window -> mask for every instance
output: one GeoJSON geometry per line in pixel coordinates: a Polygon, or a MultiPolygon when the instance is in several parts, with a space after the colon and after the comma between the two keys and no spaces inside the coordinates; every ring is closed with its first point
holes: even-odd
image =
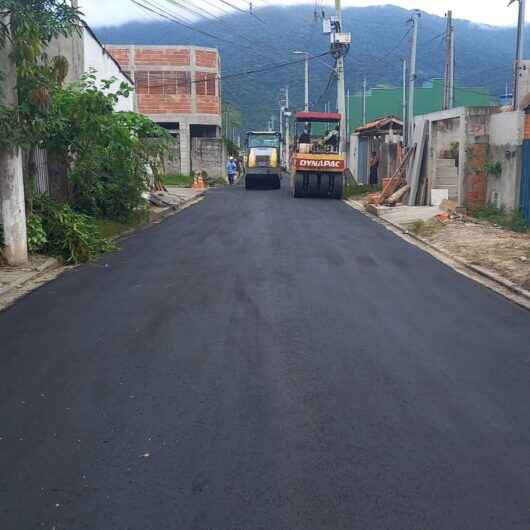
{"type": "Polygon", "coordinates": [[[164,95],[177,95],[177,72],[164,72],[164,95]]]}
{"type": "Polygon", "coordinates": [[[191,76],[190,72],[177,72],[177,93],[180,95],[191,95],[191,76]]]}
{"type": "Polygon", "coordinates": [[[216,74],[211,73],[199,72],[196,75],[196,94],[199,96],[217,96],[217,78],[216,74]]]}
{"type": "Polygon", "coordinates": [[[136,91],[139,94],[149,94],[149,73],[146,71],[137,71],[135,75],[135,79],[136,91]]]}
{"type": "Polygon", "coordinates": [[[157,72],[151,71],[153,72],[149,72],[149,94],[154,95],[164,95],[164,72],[157,72]]]}
{"type": "Polygon", "coordinates": [[[138,94],[163,95],[191,95],[191,76],[190,72],[160,71],[137,71],[135,77],[136,90],[138,94]]]}

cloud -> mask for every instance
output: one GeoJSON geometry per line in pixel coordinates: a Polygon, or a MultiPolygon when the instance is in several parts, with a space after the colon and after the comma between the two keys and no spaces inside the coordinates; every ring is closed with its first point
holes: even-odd
{"type": "MultiPolygon", "coordinates": [[[[344,7],[393,4],[409,9],[418,8],[431,13],[443,16],[448,10],[452,9],[456,18],[472,20],[476,22],[494,25],[515,25],[517,18],[517,6],[506,7],[507,2],[487,0],[359,0],[343,0],[344,7]]],[[[130,0],[80,0],[80,5],[85,14],[89,24],[96,26],[107,25],[118,25],[131,20],[144,20],[149,16],[130,0]]],[[[255,0],[253,4],[257,7],[273,4],[312,4],[311,0],[259,0],[255,0]]],[[[169,9],[176,9],[164,0],[156,0],[156,3],[169,9]]],[[[231,3],[242,6],[247,3],[240,0],[231,0],[231,3]]],[[[204,8],[211,10],[211,0],[207,4],[203,4],[204,8]]],[[[200,5],[201,0],[193,0],[193,5],[200,5]]],[[[226,7],[219,1],[219,6],[224,6],[216,14],[226,7]]],[[[187,4],[190,0],[183,0],[182,4],[187,4]]],[[[331,5],[331,1],[324,4],[331,5]]],[[[528,15],[530,19],[530,9],[528,15]]]]}

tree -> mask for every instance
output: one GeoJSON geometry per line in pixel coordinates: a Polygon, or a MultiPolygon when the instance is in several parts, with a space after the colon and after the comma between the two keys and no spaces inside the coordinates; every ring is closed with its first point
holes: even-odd
{"type": "Polygon", "coordinates": [[[10,265],[18,265],[27,262],[27,243],[21,147],[33,141],[30,134],[33,122],[24,121],[29,105],[45,106],[50,84],[56,82],[53,73],[59,69],[48,64],[45,52],[46,47],[52,39],[61,35],[69,36],[80,26],[79,11],[65,0],[0,0],[0,124],[5,132],[0,143],[0,196],[1,200],[0,219],[4,234],[5,258],[10,265]]]}

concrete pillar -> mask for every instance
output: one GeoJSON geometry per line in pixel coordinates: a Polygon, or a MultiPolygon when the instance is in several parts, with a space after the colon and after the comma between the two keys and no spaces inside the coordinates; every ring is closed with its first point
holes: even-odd
{"type": "Polygon", "coordinates": [[[180,122],[179,127],[180,147],[181,169],[181,173],[184,175],[189,175],[192,169],[191,164],[191,148],[190,131],[190,127],[188,123],[180,122]]]}
{"type": "MultiPolygon", "coordinates": [[[[15,266],[27,263],[28,259],[26,222],[22,158],[20,149],[7,149],[0,151],[0,218],[3,226],[4,236],[4,255],[9,265],[15,266]]],[[[17,105],[16,81],[17,79],[16,68],[9,58],[11,50],[10,41],[6,39],[6,45],[0,49],[0,71],[4,72],[5,80],[0,89],[0,102],[12,106],[17,105]]]]}

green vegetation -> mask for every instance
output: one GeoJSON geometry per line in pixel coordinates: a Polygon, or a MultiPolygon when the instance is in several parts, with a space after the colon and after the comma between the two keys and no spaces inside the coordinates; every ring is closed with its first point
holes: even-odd
{"type": "Polygon", "coordinates": [[[174,186],[188,188],[192,186],[193,182],[193,176],[189,175],[182,175],[178,174],[176,175],[167,175],[163,177],[163,181],[164,185],[169,186],[174,186]]]}
{"type": "Polygon", "coordinates": [[[431,237],[443,229],[443,225],[436,220],[424,221],[418,220],[408,226],[408,231],[413,234],[419,237],[431,237]]]}
{"type": "Polygon", "coordinates": [[[502,170],[503,170],[501,162],[497,161],[487,160],[484,166],[484,170],[487,175],[499,177],[502,176],[502,170]]]}
{"type": "Polygon", "coordinates": [[[523,233],[528,232],[529,226],[520,210],[508,210],[503,207],[499,209],[491,205],[473,212],[472,215],[477,218],[516,232],[523,233]]]}
{"type": "Polygon", "coordinates": [[[41,251],[54,256],[59,257],[69,264],[89,261],[102,253],[116,248],[102,236],[93,218],[83,214],[75,212],[69,204],[60,203],[47,196],[41,195],[35,197],[33,217],[34,221],[28,224],[30,231],[29,241],[35,241],[34,251],[41,251]]]}
{"type": "Polygon", "coordinates": [[[345,186],[344,197],[349,198],[359,198],[371,193],[378,191],[378,188],[367,185],[359,185],[354,183],[352,184],[350,183],[345,186]]]}

